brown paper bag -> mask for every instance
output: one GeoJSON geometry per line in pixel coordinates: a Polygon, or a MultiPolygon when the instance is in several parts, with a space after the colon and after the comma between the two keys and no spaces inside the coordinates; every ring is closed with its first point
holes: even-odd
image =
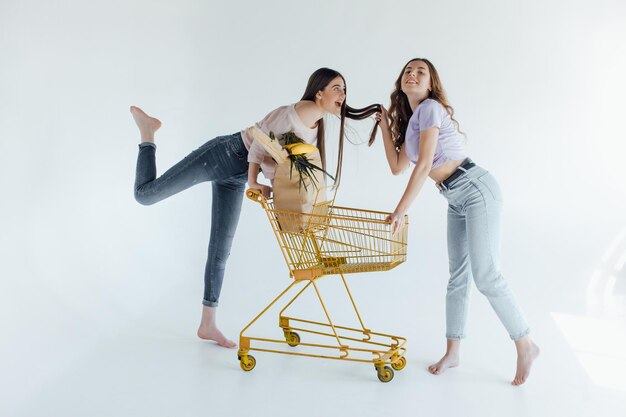
{"type": "MultiPolygon", "coordinates": [[[[293,212],[295,214],[277,213],[280,226],[283,231],[297,232],[324,222],[326,218],[314,216],[307,216],[303,214],[313,214],[327,216],[328,212],[328,203],[326,193],[325,174],[319,170],[313,170],[312,174],[316,180],[315,185],[310,178],[304,178],[304,185],[300,185],[300,174],[295,168],[291,170],[291,163],[289,159],[285,163],[277,164],[273,182],[273,190],[274,206],[276,210],[293,212]]],[[[322,166],[319,150],[306,155],[310,162],[317,166],[322,166]]]]}

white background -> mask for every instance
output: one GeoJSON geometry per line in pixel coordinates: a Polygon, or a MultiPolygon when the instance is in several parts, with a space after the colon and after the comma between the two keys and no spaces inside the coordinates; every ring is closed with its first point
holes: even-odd
{"type": "MultiPolygon", "coordinates": [[[[372,415],[422,412],[426,415],[624,415],[626,356],[625,300],[626,200],[623,160],[626,149],[623,98],[626,94],[626,7],[622,1],[387,1],[279,1],[263,2],[71,0],[65,1],[0,1],[0,414],[10,416],[192,416],[213,413],[272,415],[372,415]],[[429,181],[410,211],[409,260],[393,271],[349,277],[365,320],[372,328],[409,337],[408,365],[390,384],[379,384],[371,366],[259,353],[254,372],[240,371],[235,353],[195,338],[200,311],[211,202],[210,184],[204,184],[148,208],[135,203],[132,192],[138,133],[127,107],[135,103],[162,121],[157,162],[161,172],[207,140],[245,128],[276,107],[299,100],[310,73],[323,65],[339,70],[347,79],[348,103],[357,108],[377,101],[387,106],[392,85],[407,59],[426,56],[437,66],[474,160],[494,173],[504,190],[503,271],[524,309],[543,352],[527,384],[517,389],[507,385],[514,373],[514,348],[483,296],[475,291],[470,318],[470,337],[463,343],[462,366],[436,378],[424,370],[442,354],[444,345],[444,299],[446,280],[445,203],[429,181]]],[[[261,207],[246,199],[222,292],[218,323],[231,338],[288,282],[286,268],[261,207]]],[[[409,176],[391,177],[380,141],[373,146],[347,146],[339,204],[392,211],[409,176]]],[[[324,280],[330,300],[341,302],[338,280],[324,280]]],[[[362,142],[372,121],[354,124],[362,142]]],[[[260,333],[276,331],[273,315],[260,333]]],[[[337,314],[343,317],[348,305],[339,305],[337,314]]]]}

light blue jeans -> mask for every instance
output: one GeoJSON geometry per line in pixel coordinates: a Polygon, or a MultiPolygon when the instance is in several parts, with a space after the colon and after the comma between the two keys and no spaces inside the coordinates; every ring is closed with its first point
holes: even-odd
{"type": "Polygon", "coordinates": [[[446,339],[464,339],[468,312],[472,277],[480,293],[485,295],[502,323],[513,340],[518,340],[528,335],[530,330],[512,293],[500,270],[500,233],[502,197],[499,185],[495,179],[488,171],[476,165],[439,191],[448,201],[448,229],[447,233],[450,279],[447,287],[446,306],[446,339]]]}

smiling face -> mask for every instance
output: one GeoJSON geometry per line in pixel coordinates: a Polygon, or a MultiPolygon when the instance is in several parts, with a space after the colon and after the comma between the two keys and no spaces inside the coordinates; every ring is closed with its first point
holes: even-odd
{"type": "Polygon", "coordinates": [[[338,76],[333,79],[321,90],[316,93],[315,100],[316,104],[321,107],[323,111],[334,114],[339,116],[341,113],[341,109],[346,97],[345,90],[346,92],[345,82],[341,76],[338,76]]]}
{"type": "Polygon", "coordinates": [[[400,89],[408,96],[412,96],[427,97],[431,88],[431,81],[429,69],[426,63],[420,60],[416,60],[408,63],[405,68],[402,75],[400,89]]]}

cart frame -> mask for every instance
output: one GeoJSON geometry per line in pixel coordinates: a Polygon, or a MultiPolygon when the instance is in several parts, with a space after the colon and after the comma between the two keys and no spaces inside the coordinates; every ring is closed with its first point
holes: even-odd
{"type": "Polygon", "coordinates": [[[373,331],[365,326],[344,275],[353,273],[390,270],[406,260],[407,246],[408,216],[396,236],[392,235],[386,217],[391,213],[334,206],[334,201],[326,201],[315,205],[311,214],[276,210],[271,199],[266,199],[258,189],[248,189],[245,195],[262,206],[268,217],[293,281],[241,330],[238,354],[241,368],[245,371],[250,371],[256,366],[256,359],[248,352],[256,351],[368,363],[373,363],[381,383],[393,380],[394,370],[399,371],[405,367],[406,338],[373,331]],[[317,283],[325,275],[339,275],[359,323],[359,328],[336,325],[331,318],[317,283]],[[305,284],[286,304],[279,313],[279,327],[283,330],[284,340],[246,336],[246,331],[287,293],[301,283],[305,284]],[[324,312],[326,322],[306,320],[286,315],[287,309],[311,286],[314,290],[324,312]],[[328,351],[328,354],[311,353],[273,349],[260,346],[268,343],[328,351]],[[301,341],[299,332],[318,335],[334,340],[334,344],[305,343],[301,341]]]}

